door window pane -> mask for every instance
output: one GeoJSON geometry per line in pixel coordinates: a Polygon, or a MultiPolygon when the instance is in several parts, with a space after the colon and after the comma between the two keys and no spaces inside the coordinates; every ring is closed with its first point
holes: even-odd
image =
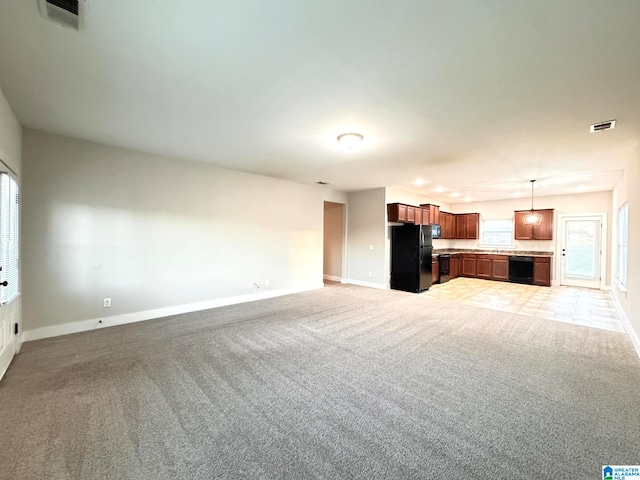
{"type": "Polygon", "coordinates": [[[599,254],[598,235],[599,221],[567,221],[566,228],[566,276],[586,278],[595,278],[598,271],[598,258],[599,254]]]}

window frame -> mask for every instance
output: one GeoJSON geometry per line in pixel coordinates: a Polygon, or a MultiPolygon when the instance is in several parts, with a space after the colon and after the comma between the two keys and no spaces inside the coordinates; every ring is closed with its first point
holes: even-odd
{"type": "Polygon", "coordinates": [[[479,246],[486,247],[508,249],[514,249],[517,247],[514,243],[514,223],[513,218],[509,219],[504,219],[483,219],[481,229],[481,242],[479,246]],[[507,241],[509,243],[500,243],[488,242],[484,236],[488,233],[503,233],[508,234],[507,241]],[[496,223],[499,222],[509,226],[508,230],[487,232],[487,223],[496,223]]]}

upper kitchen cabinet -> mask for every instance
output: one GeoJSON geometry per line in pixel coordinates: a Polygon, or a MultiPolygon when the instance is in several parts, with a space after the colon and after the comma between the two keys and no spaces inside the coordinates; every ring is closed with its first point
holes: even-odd
{"type": "Polygon", "coordinates": [[[407,205],[402,204],[398,203],[394,203],[392,204],[387,204],[387,214],[389,222],[403,223],[407,223],[407,205]]]}
{"type": "Polygon", "coordinates": [[[470,213],[466,214],[453,214],[455,224],[454,239],[478,239],[479,231],[479,213],[470,213]]]}
{"type": "Polygon", "coordinates": [[[468,214],[463,214],[466,218],[466,239],[479,239],[479,213],[470,213],[468,214]]]}
{"type": "Polygon", "coordinates": [[[440,212],[441,238],[446,239],[453,239],[455,235],[454,234],[454,215],[450,213],[444,212],[440,212]]]}
{"type": "Polygon", "coordinates": [[[428,204],[421,204],[420,206],[423,210],[427,210],[429,213],[429,224],[440,224],[441,220],[440,213],[440,207],[436,205],[428,204]]]}
{"type": "Polygon", "coordinates": [[[416,208],[416,210],[420,209],[422,213],[422,225],[429,225],[431,224],[430,217],[430,213],[428,209],[422,208],[416,208]]]}
{"type": "Polygon", "coordinates": [[[517,240],[553,240],[554,209],[546,209],[544,210],[536,210],[534,211],[542,215],[542,219],[540,225],[528,225],[524,223],[524,216],[532,211],[529,210],[521,211],[515,211],[514,220],[514,238],[517,240]]]}
{"type": "MultiPolygon", "coordinates": [[[[398,203],[393,203],[391,204],[387,204],[387,214],[389,222],[402,223],[416,223],[416,207],[409,205],[398,203]]],[[[420,212],[419,217],[419,221],[423,220],[422,219],[422,212],[420,212]]]]}

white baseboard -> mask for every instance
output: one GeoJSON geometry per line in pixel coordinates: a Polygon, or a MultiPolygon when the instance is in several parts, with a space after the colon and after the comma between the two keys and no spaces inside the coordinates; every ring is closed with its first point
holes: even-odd
{"type": "Polygon", "coordinates": [[[181,305],[130,313],[108,317],[85,320],[34,329],[24,331],[22,340],[25,342],[64,335],[131,323],[155,319],[168,316],[210,309],[225,306],[248,302],[319,289],[323,288],[324,284],[316,284],[308,286],[288,288],[224,298],[189,304],[181,305]]]}
{"type": "Polygon", "coordinates": [[[342,284],[343,280],[342,277],[338,276],[330,275],[325,275],[327,274],[323,275],[323,279],[326,280],[338,282],[341,282],[342,284]]]}
{"type": "Polygon", "coordinates": [[[385,284],[379,283],[367,282],[356,280],[351,279],[347,279],[345,283],[361,286],[366,287],[380,289],[386,290],[387,288],[385,284]]]}
{"type": "Polygon", "coordinates": [[[615,294],[611,290],[610,295],[613,300],[615,306],[622,320],[623,326],[630,338],[638,356],[640,359],[640,339],[635,331],[632,326],[630,320],[615,294]]]}

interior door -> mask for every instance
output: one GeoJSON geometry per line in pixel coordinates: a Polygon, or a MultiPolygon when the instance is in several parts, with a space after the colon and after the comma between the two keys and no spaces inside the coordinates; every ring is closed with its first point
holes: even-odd
{"type": "Polygon", "coordinates": [[[561,270],[560,281],[561,285],[595,288],[600,288],[601,270],[602,226],[600,217],[563,217],[561,223],[561,270]]]}

